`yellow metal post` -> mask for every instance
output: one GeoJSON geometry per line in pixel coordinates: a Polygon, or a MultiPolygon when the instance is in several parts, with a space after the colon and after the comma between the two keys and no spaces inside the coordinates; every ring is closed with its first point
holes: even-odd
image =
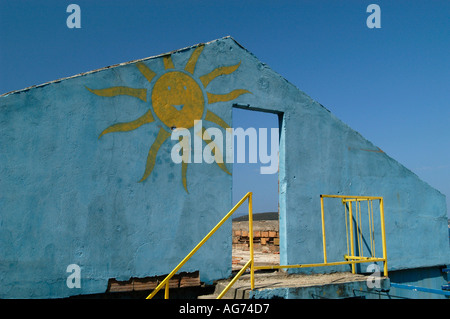
{"type": "Polygon", "coordinates": [[[363,245],[362,234],[362,230],[361,211],[361,202],[359,201],[356,202],[357,206],[357,213],[359,217],[358,234],[359,235],[358,240],[358,252],[359,256],[363,256],[363,245]]]}
{"type": "Polygon", "coordinates": [[[253,226],[252,205],[252,194],[251,192],[248,198],[248,204],[249,224],[249,231],[250,251],[250,258],[251,262],[250,266],[251,278],[251,290],[255,289],[254,288],[254,255],[253,234],[253,226]]]}
{"type": "Polygon", "coordinates": [[[385,229],[384,210],[384,205],[382,197],[380,200],[380,215],[381,223],[382,243],[383,250],[384,268],[384,276],[387,277],[388,275],[387,261],[386,242],[385,229]]]}
{"type": "Polygon", "coordinates": [[[347,255],[350,255],[349,238],[348,228],[347,215],[347,204],[343,199],[342,201],[344,208],[345,225],[346,227],[346,235],[347,251],[347,255]]]}
{"type": "Polygon", "coordinates": [[[321,211],[322,229],[323,243],[323,247],[324,263],[327,263],[326,245],[325,225],[324,214],[324,201],[322,196],[320,196],[321,206],[321,211]]]}
{"type": "Polygon", "coordinates": [[[370,200],[371,212],[371,219],[372,229],[373,245],[373,256],[374,258],[376,254],[375,249],[375,235],[374,231],[375,233],[374,226],[375,228],[373,217],[373,205],[372,200],[370,200]]]}
{"type": "Polygon", "coordinates": [[[370,204],[371,200],[367,200],[368,212],[368,218],[369,228],[370,242],[371,246],[370,250],[371,254],[371,257],[374,257],[373,250],[373,245],[372,228],[371,217],[370,204]]]}
{"type": "Polygon", "coordinates": [[[165,299],[169,299],[169,281],[167,281],[165,288],[165,299]]]}
{"type": "MultiPolygon", "coordinates": [[[[350,233],[349,231],[350,243],[350,248],[351,256],[354,256],[354,242],[353,229],[352,210],[352,203],[351,201],[347,202],[349,203],[349,225],[350,233]]],[[[355,265],[356,264],[352,263],[352,273],[355,274],[355,265]]]]}

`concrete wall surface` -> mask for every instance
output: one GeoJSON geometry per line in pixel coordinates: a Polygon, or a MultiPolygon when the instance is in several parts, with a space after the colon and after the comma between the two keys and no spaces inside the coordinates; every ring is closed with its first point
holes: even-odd
{"type": "MultiPolygon", "coordinates": [[[[109,278],[124,280],[133,277],[147,277],[169,273],[178,263],[231,208],[232,164],[211,163],[176,164],[171,157],[172,148],[179,141],[170,139],[171,130],[182,127],[195,131],[194,120],[202,120],[203,127],[214,127],[224,131],[227,125],[232,125],[232,106],[277,113],[280,119],[279,192],[280,218],[280,258],[282,264],[322,262],[322,240],[320,218],[320,194],[368,195],[384,197],[389,269],[396,270],[450,264],[445,197],[338,119],[325,108],[280,76],[231,38],[228,37],[163,55],[113,66],[0,96],[0,244],[0,298],[47,298],[104,292],[109,278]],[[81,268],[81,288],[69,288],[67,267],[73,263],[81,268]]],[[[184,267],[183,271],[200,270],[201,280],[208,282],[231,275],[231,219],[211,239],[184,267]]],[[[341,260],[346,247],[342,205],[329,204],[326,217],[329,261],[341,260]]],[[[334,267],[324,271],[349,270],[345,267],[334,267]]],[[[204,140],[201,147],[207,147],[209,140],[204,140]]],[[[378,218],[374,223],[377,230],[380,226],[378,218]]]]}
{"type": "Polygon", "coordinates": [[[427,267],[425,268],[421,268],[407,269],[390,272],[391,285],[389,295],[392,298],[400,297],[400,298],[423,299],[450,299],[450,292],[442,289],[442,285],[447,285],[450,280],[448,273],[442,271],[443,267],[427,267]],[[399,287],[394,285],[399,283],[399,287]]]}

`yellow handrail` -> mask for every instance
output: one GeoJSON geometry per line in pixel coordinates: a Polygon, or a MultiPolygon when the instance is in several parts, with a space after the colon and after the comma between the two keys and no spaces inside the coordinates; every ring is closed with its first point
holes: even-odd
{"type": "MultiPolygon", "coordinates": [[[[250,268],[251,290],[254,290],[254,270],[292,268],[304,268],[325,266],[346,265],[350,264],[352,267],[352,273],[355,273],[355,264],[371,262],[384,262],[384,277],[388,276],[384,214],[383,197],[365,196],[324,195],[320,195],[321,203],[322,234],[323,240],[323,245],[324,263],[285,265],[255,266],[254,261],[253,228],[252,203],[252,193],[248,192],[222,219],[173,270],[166,277],[154,290],[151,294],[147,296],[147,300],[153,298],[160,289],[165,285],[165,299],[169,298],[169,281],[176,273],[197,251],[225,222],[237,209],[248,198],[249,231],[250,259],[237,274],[219,295],[216,299],[221,299],[225,294],[244,272],[248,268],[250,268]],[[353,234],[352,219],[352,202],[356,202],[357,213],[356,218],[361,217],[361,212],[358,213],[358,202],[366,200],[370,202],[370,206],[372,200],[379,200],[381,231],[383,254],[383,258],[377,258],[373,251],[370,257],[363,257],[361,252],[361,256],[355,256],[354,251],[354,244],[352,235],[350,242],[350,251],[351,255],[344,255],[345,261],[329,262],[327,261],[324,211],[323,198],[341,198],[344,203],[349,203],[349,209],[344,211],[349,214],[349,218],[350,234],[353,234]]],[[[369,222],[371,222],[370,232],[373,233],[373,211],[369,211],[369,222]]],[[[375,247],[374,238],[371,238],[371,246],[375,247]]],[[[347,244],[347,251],[349,251],[348,242],[347,244]]],[[[346,221],[346,229],[347,227],[347,219],[346,221]]]]}
{"type": "Polygon", "coordinates": [[[252,205],[252,193],[248,193],[249,197],[248,207],[249,223],[249,232],[250,258],[249,260],[236,275],[225,288],[218,296],[217,299],[221,299],[225,294],[238,279],[244,273],[246,269],[250,267],[251,289],[252,291],[254,288],[254,272],[255,268],[254,263],[254,256],[253,233],[253,228],[252,205]]]}
{"type": "MultiPolygon", "coordinates": [[[[152,299],[161,288],[166,284],[165,293],[165,299],[168,299],[169,294],[168,291],[169,285],[169,281],[176,273],[197,251],[225,222],[237,209],[248,197],[249,201],[249,223],[250,243],[250,253],[251,257],[249,262],[244,266],[244,270],[248,268],[248,264],[250,264],[252,278],[251,283],[252,289],[254,289],[254,278],[253,237],[253,230],[252,207],[252,193],[248,192],[222,219],[196,246],[166,277],[163,281],[160,282],[158,286],[154,289],[152,293],[145,298],[148,299],[152,299]]],[[[226,288],[228,291],[229,287],[226,288]]]]}
{"type": "MultiPolygon", "coordinates": [[[[367,196],[326,195],[320,195],[321,206],[322,233],[324,262],[322,263],[287,265],[281,265],[259,266],[254,267],[255,270],[272,269],[280,269],[305,268],[327,266],[345,265],[350,264],[352,267],[352,273],[355,273],[355,264],[373,262],[384,262],[384,276],[388,277],[387,257],[386,248],[386,240],[384,214],[384,210],[383,197],[367,196]],[[355,256],[354,247],[352,219],[353,219],[352,210],[352,202],[364,201],[365,200],[370,201],[375,200],[379,201],[380,220],[381,228],[381,234],[383,257],[375,257],[374,251],[371,257],[355,256]],[[325,226],[325,220],[323,200],[325,198],[338,198],[342,199],[343,203],[349,203],[349,209],[344,211],[346,215],[348,211],[349,217],[350,235],[350,251],[351,255],[344,255],[345,261],[330,262],[327,260],[325,226]]],[[[373,211],[369,213],[372,214],[370,221],[372,223],[371,228],[373,232],[373,211]]],[[[375,246],[374,239],[372,238],[373,247],[375,246]]],[[[347,251],[349,250],[348,243],[347,245],[347,251]]]]}
{"type": "MultiPolygon", "coordinates": [[[[231,287],[240,277],[245,271],[245,270],[253,264],[253,258],[251,258],[242,268],[230,282],[222,292],[218,295],[217,299],[221,299],[225,294],[231,287]]],[[[253,282],[254,277],[253,273],[251,276],[253,282]]],[[[252,285],[251,289],[253,290],[254,288],[252,285]]]]}

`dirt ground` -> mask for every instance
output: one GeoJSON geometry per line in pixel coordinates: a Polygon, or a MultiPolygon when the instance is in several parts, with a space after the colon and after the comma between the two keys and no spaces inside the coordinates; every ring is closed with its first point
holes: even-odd
{"type": "MultiPolygon", "coordinates": [[[[255,289],[273,288],[299,287],[318,286],[322,285],[344,283],[356,281],[363,281],[368,280],[366,276],[360,274],[344,273],[316,274],[290,274],[280,271],[274,271],[269,273],[255,273],[255,289]]],[[[250,285],[250,274],[244,274],[239,279],[232,287],[236,289],[248,288],[250,285]]]]}
{"type": "MultiPolygon", "coordinates": [[[[268,265],[280,265],[279,253],[275,253],[271,252],[264,253],[259,251],[255,251],[254,254],[255,261],[255,265],[259,266],[268,265]]],[[[237,249],[232,249],[232,258],[233,262],[232,266],[232,270],[238,270],[242,268],[250,259],[250,252],[237,249]]]]}
{"type": "MultiPolygon", "coordinates": [[[[282,270],[274,270],[272,271],[255,271],[255,288],[258,289],[270,287],[272,288],[281,287],[295,287],[321,285],[333,283],[342,283],[354,281],[360,281],[367,280],[367,276],[343,272],[326,274],[289,274],[282,270]]],[[[280,265],[280,257],[279,252],[263,252],[254,250],[255,266],[261,266],[280,265]]],[[[232,271],[238,271],[250,260],[250,254],[249,250],[244,250],[233,248],[232,253],[232,271]]],[[[250,286],[250,275],[248,269],[233,286],[237,289],[250,286]]],[[[262,230],[271,229],[278,230],[277,221],[260,221],[258,225],[262,230]]],[[[244,228],[238,223],[233,223],[233,227],[237,229],[244,228]]]]}
{"type": "MultiPolygon", "coordinates": [[[[287,272],[280,270],[275,270],[266,272],[256,271],[257,279],[255,283],[257,287],[262,288],[269,286],[273,288],[278,287],[295,287],[319,285],[334,283],[342,283],[346,282],[368,280],[365,275],[344,272],[325,274],[288,274],[287,272]]],[[[255,265],[259,266],[266,265],[280,265],[279,253],[270,253],[254,252],[255,265]]],[[[249,251],[245,251],[233,249],[233,265],[232,269],[236,271],[240,270],[250,258],[250,254],[249,251]]],[[[236,288],[241,286],[244,287],[249,284],[250,278],[250,274],[246,271],[235,284],[236,288]]]]}

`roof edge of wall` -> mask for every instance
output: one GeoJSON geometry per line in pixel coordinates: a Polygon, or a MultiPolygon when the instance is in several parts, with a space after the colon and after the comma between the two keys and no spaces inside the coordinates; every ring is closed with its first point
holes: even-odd
{"type": "Polygon", "coordinates": [[[203,45],[207,45],[214,42],[226,39],[230,39],[236,43],[240,47],[248,52],[248,50],[239,43],[233,38],[230,36],[226,36],[221,38],[216,39],[206,42],[200,43],[179,49],[160,54],[153,56],[137,59],[108,66],[89,71],[84,72],[74,75],[57,79],[40,84],[34,85],[21,89],[15,90],[1,94],[0,93],[0,98],[8,95],[20,93],[32,89],[45,86],[54,83],[56,83],[70,79],[90,74],[117,67],[144,61],[158,58],[175,53],[176,52],[180,52],[203,45]]]}

